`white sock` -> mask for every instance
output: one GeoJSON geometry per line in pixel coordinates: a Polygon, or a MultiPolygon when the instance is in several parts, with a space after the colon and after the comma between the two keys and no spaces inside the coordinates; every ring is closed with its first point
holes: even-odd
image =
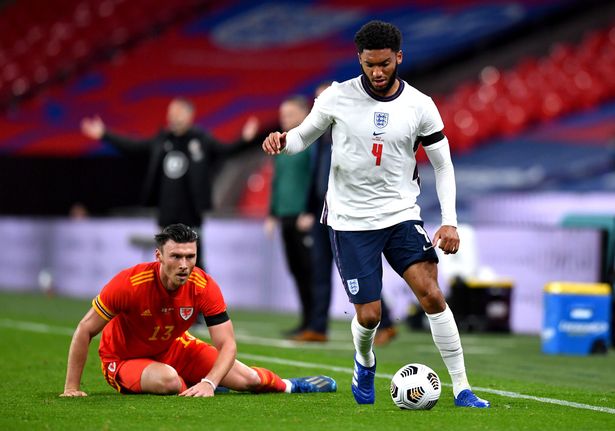
{"type": "Polygon", "coordinates": [[[377,328],[369,329],[362,326],[358,321],[356,314],[351,321],[351,330],[356,353],[356,360],[362,365],[366,367],[371,367],[375,365],[375,356],[372,349],[374,339],[377,328]]]}
{"type": "Polygon", "coordinates": [[[452,380],[454,396],[457,397],[459,393],[465,389],[470,389],[466,374],[462,347],[457,326],[450,308],[446,304],[446,308],[442,313],[426,314],[429,320],[433,339],[438,349],[450,375],[452,380]]]}
{"type": "Polygon", "coordinates": [[[292,385],[292,383],[287,379],[282,379],[282,380],[286,385],[285,393],[291,393],[292,385]]]}

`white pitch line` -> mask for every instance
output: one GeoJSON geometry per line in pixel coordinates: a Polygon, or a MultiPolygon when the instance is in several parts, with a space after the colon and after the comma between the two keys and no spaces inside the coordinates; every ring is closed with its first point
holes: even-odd
{"type": "MultiPolygon", "coordinates": [[[[485,388],[474,386],[472,388],[478,391],[510,398],[517,398],[549,404],[554,404],[566,407],[573,407],[578,409],[591,410],[604,413],[615,414],[615,409],[608,407],[593,406],[589,404],[576,403],[571,401],[560,400],[553,398],[539,397],[517,393],[518,392],[502,391],[497,389],[485,388]]],[[[282,365],[287,365],[304,368],[313,368],[323,370],[334,371],[339,373],[352,374],[353,368],[338,367],[333,365],[319,364],[315,364],[311,362],[306,362],[296,361],[268,356],[254,355],[246,353],[239,353],[238,357],[249,359],[256,361],[264,361],[282,365]]],[[[393,374],[376,373],[376,378],[392,380],[393,374]]],[[[453,386],[449,383],[442,383],[443,386],[453,386]]]]}
{"type": "MultiPolygon", "coordinates": [[[[248,332],[238,329],[235,332],[236,340],[248,344],[290,349],[311,350],[322,350],[322,349],[354,352],[354,346],[350,340],[344,341],[329,340],[328,342],[314,342],[308,343],[289,340],[260,337],[252,335],[248,332]]],[[[499,348],[472,346],[468,347],[464,346],[464,352],[466,356],[471,355],[488,355],[493,356],[500,353],[499,348]]],[[[420,353],[433,353],[435,348],[434,343],[428,344],[412,344],[413,351],[420,353]]],[[[206,330],[198,328],[189,332],[206,337],[210,336],[206,330]]]]}
{"type": "Polygon", "coordinates": [[[9,319],[0,319],[0,326],[8,328],[33,332],[57,335],[67,335],[72,336],[74,332],[74,329],[67,328],[63,327],[51,326],[46,324],[31,322],[21,321],[17,321],[9,319]]]}
{"type": "Polygon", "coordinates": [[[539,397],[512,392],[488,388],[475,387],[477,390],[495,394],[505,397],[514,398],[525,399],[540,402],[575,408],[590,410],[611,414],[615,414],[615,408],[596,406],[586,404],[555,399],[543,397],[539,397]]]}
{"type": "MultiPolygon", "coordinates": [[[[247,344],[258,345],[282,348],[309,350],[321,350],[325,348],[329,350],[354,351],[354,347],[352,343],[332,342],[322,343],[318,342],[312,343],[306,343],[289,340],[258,337],[248,335],[244,333],[236,333],[235,335],[237,342],[243,342],[247,344]]],[[[203,331],[197,331],[197,333],[203,334],[203,331]]]]}
{"type": "MultiPolygon", "coordinates": [[[[596,406],[580,403],[543,397],[539,397],[507,391],[473,386],[476,391],[490,393],[505,397],[530,400],[539,402],[595,411],[612,414],[615,414],[615,409],[606,407],[596,406]]],[[[324,364],[319,364],[290,360],[280,358],[265,356],[239,353],[238,356],[252,360],[263,361],[285,365],[295,366],[305,368],[323,369],[353,375],[353,369],[344,367],[333,366],[324,364]]],[[[392,374],[380,373],[376,373],[376,377],[390,380],[393,376],[392,374]]],[[[445,383],[441,383],[445,386],[452,386],[451,384],[445,383]]]]}
{"type": "MultiPolygon", "coordinates": [[[[477,391],[495,394],[504,397],[529,400],[538,402],[594,411],[611,414],[615,414],[615,409],[606,407],[598,406],[550,398],[533,396],[514,392],[480,387],[472,387],[477,391]]],[[[340,367],[324,364],[320,364],[291,360],[268,356],[238,353],[238,357],[248,359],[298,367],[333,371],[348,374],[353,374],[353,368],[340,367]]],[[[33,322],[19,321],[8,319],[0,319],[0,327],[8,328],[26,331],[59,335],[70,336],[74,333],[74,329],[49,325],[33,322]]],[[[376,378],[391,379],[394,375],[382,373],[376,373],[376,378]]],[[[452,386],[449,384],[443,383],[444,386],[452,386]]]]}

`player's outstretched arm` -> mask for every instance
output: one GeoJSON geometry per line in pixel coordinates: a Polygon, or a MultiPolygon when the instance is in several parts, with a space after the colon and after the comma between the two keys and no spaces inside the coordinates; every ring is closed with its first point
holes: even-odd
{"type": "Polygon", "coordinates": [[[286,144],[286,138],[287,132],[279,133],[281,132],[271,132],[265,139],[262,146],[264,152],[270,155],[275,155],[279,154],[285,148],[286,144]]]}
{"type": "Polygon", "coordinates": [[[81,133],[88,138],[95,140],[103,140],[122,151],[135,152],[142,152],[150,149],[155,141],[157,137],[148,138],[144,139],[121,136],[111,132],[106,126],[102,119],[98,116],[93,116],[91,117],[85,117],[81,120],[80,127],[81,133]]]}
{"type": "Polygon", "coordinates": [[[79,323],[73,335],[69,351],[67,366],[67,371],[64,392],[59,396],[66,397],[79,397],[88,395],[80,389],[81,378],[87,358],[89,345],[93,337],[102,331],[102,330],[107,323],[92,307],[79,323]]]}

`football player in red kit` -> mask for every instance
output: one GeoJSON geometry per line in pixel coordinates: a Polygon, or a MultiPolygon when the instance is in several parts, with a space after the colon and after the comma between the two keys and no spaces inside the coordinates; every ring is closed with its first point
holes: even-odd
{"type": "Polygon", "coordinates": [[[283,379],[268,369],[247,366],[236,360],[236,345],[233,328],[220,288],[210,275],[195,266],[198,234],[186,225],[176,224],[167,227],[155,237],[157,245],[155,262],[139,264],[116,275],[92,302],[92,307],[78,324],[70,345],[65,386],[62,396],[87,396],[79,387],[91,339],[102,331],[99,353],[104,377],[113,388],[122,393],[178,394],[182,396],[212,396],[219,385],[236,391],[267,392],[332,392],[336,390],[336,382],[328,376],[320,376],[283,379]],[[188,330],[195,321],[199,312],[203,314],[211,337],[211,345],[191,335],[188,330]]]}

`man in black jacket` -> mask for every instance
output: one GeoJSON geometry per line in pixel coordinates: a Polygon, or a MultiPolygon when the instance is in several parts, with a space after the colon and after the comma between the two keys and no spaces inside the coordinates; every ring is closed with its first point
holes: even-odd
{"type": "MultiPolygon", "coordinates": [[[[156,136],[144,139],[134,139],[118,135],[109,131],[100,117],[84,118],[81,123],[82,134],[92,139],[101,139],[122,151],[131,152],[149,152],[149,163],[145,180],[142,199],[144,205],[158,207],[158,226],[165,226],[176,223],[183,223],[199,231],[203,221],[202,213],[212,209],[212,188],[214,167],[225,157],[249,147],[258,130],[258,121],[254,118],[250,118],[243,127],[242,141],[232,145],[221,144],[209,134],[194,126],[195,109],[191,102],[182,98],[175,98],[170,102],[167,112],[167,127],[162,129],[156,136]]],[[[203,260],[203,253],[199,249],[198,254],[202,266],[203,260]]]]}

